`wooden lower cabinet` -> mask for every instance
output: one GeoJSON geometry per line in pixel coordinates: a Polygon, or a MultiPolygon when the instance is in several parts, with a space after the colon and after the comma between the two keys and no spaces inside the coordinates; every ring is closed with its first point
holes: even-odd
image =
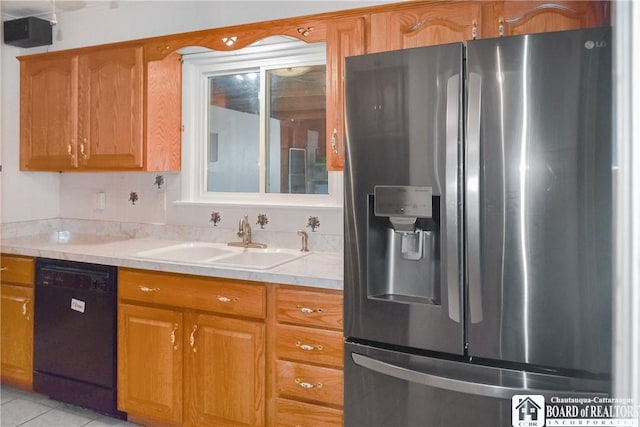
{"type": "Polygon", "coordinates": [[[131,421],[150,426],[340,426],[343,422],[343,363],[342,292],[298,286],[290,286],[119,268],[118,356],[118,409],[128,413],[131,421]]]}
{"type": "Polygon", "coordinates": [[[300,427],[341,426],[343,422],[343,362],[342,291],[337,291],[279,285],[272,285],[273,308],[269,320],[272,335],[270,365],[271,377],[270,426],[296,426],[300,427]]]}
{"type": "Polygon", "coordinates": [[[2,278],[0,289],[0,338],[1,358],[0,373],[2,382],[10,385],[29,390],[32,388],[33,378],[33,334],[34,264],[33,259],[29,257],[6,255],[1,256],[2,278]]]}
{"type": "Polygon", "coordinates": [[[265,323],[266,292],[263,284],[165,273],[147,272],[139,270],[120,269],[119,282],[118,367],[118,408],[128,413],[130,420],[147,425],[217,426],[265,426],[265,390],[266,386],[265,323]]]}
{"type": "Polygon", "coordinates": [[[274,421],[274,425],[282,427],[319,426],[343,426],[343,411],[323,406],[301,402],[283,398],[277,398],[275,406],[276,408],[276,418],[274,421]]]}
{"type": "Polygon", "coordinates": [[[185,336],[189,336],[189,346],[185,349],[188,354],[186,358],[186,400],[189,404],[189,418],[191,423],[200,426],[208,425],[259,426],[264,425],[265,395],[265,364],[264,337],[265,327],[263,323],[194,313],[189,313],[185,325],[185,336]]]}
{"type": "Polygon", "coordinates": [[[183,327],[183,314],[175,310],[125,304],[118,304],[118,408],[122,411],[172,423],[181,424],[183,420],[183,344],[181,339],[183,327]]]}

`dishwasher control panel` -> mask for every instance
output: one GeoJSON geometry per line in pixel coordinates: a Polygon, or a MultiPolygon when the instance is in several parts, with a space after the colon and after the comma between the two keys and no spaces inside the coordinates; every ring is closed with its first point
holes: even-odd
{"type": "Polygon", "coordinates": [[[117,271],[116,267],[68,261],[61,261],[55,260],[51,261],[37,260],[36,265],[36,286],[49,286],[101,293],[111,295],[116,292],[116,283],[117,271]]]}

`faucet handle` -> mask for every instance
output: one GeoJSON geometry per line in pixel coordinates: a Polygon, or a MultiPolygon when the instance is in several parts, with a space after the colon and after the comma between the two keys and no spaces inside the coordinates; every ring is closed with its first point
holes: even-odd
{"type": "Polygon", "coordinates": [[[256,224],[260,225],[260,229],[264,229],[264,226],[269,222],[266,214],[259,214],[258,217],[256,224]]]}

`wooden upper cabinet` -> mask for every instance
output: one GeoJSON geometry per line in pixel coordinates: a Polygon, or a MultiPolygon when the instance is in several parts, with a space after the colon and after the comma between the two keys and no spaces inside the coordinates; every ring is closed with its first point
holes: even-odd
{"type": "Polygon", "coordinates": [[[545,32],[569,30],[590,27],[609,25],[609,2],[597,1],[507,1],[492,3],[491,19],[485,21],[485,36],[490,37],[531,34],[545,32]]]}
{"type": "Polygon", "coordinates": [[[55,171],[90,170],[128,170],[174,171],[180,168],[180,115],[181,65],[177,55],[171,55],[160,61],[145,63],[143,45],[118,45],[83,49],[21,57],[21,169],[55,171]]]}
{"type": "Polygon", "coordinates": [[[327,168],[332,171],[344,169],[344,161],[345,120],[344,87],[344,57],[365,53],[365,21],[363,17],[352,18],[333,20],[327,24],[327,38],[326,42],[327,56],[326,79],[326,101],[327,107],[326,111],[327,137],[327,168]]]}
{"type": "Polygon", "coordinates": [[[77,167],[77,158],[74,151],[77,139],[77,97],[78,87],[77,83],[78,63],[77,57],[68,55],[52,57],[40,57],[21,62],[21,94],[20,107],[21,127],[20,168],[24,170],[41,170],[48,169],[65,170],[77,167]]]}
{"type": "Polygon", "coordinates": [[[482,2],[459,2],[453,3],[423,4],[413,7],[371,14],[369,51],[370,53],[464,41],[473,39],[475,34],[479,39],[480,35],[482,8],[482,2]]]}
{"type": "Polygon", "coordinates": [[[143,164],[142,152],[143,146],[143,47],[125,47],[123,48],[102,50],[80,56],[79,89],[79,149],[78,155],[81,165],[88,168],[142,168],[143,164]]]}

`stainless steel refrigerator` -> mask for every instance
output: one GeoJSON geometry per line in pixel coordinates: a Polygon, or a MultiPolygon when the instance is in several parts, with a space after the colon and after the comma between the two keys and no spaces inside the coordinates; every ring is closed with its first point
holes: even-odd
{"type": "Polygon", "coordinates": [[[347,138],[345,176],[345,426],[512,426],[513,395],[586,396],[609,392],[611,368],[611,219],[612,215],[611,40],[609,27],[499,38],[357,56],[346,58],[347,138]]]}

